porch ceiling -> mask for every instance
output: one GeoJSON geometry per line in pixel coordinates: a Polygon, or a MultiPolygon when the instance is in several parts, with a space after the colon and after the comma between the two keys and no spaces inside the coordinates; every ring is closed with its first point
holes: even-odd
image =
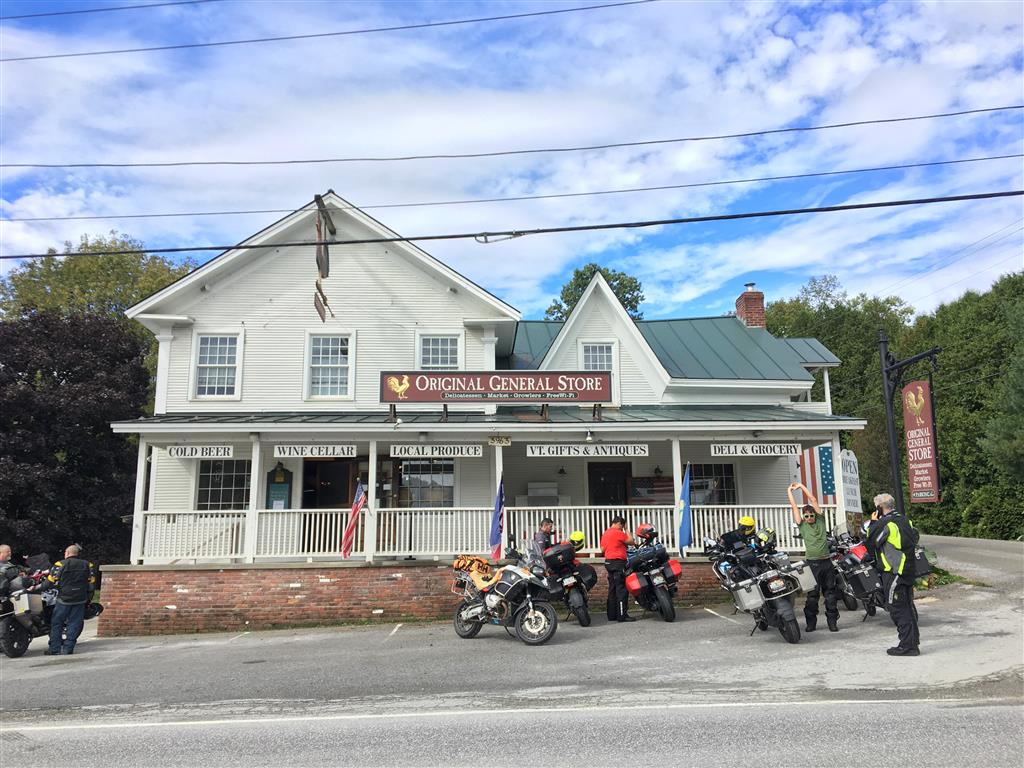
{"type": "MultiPolygon", "coordinates": [[[[444,422],[449,428],[459,425],[513,426],[518,425],[568,424],[665,425],[676,423],[727,423],[815,425],[826,424],[829,428],[858,429],[863,427],[863,420],[851,417],[824,414],[770,405],[697,405],[679,406],[649,405],[604,409],[600,422],[594,420],[591,409],[577,406],[550,406],[547,421],[541,417],[540,408],[498,407],[496,414],[490,415],[477,411],[450,411],[446,423],[440,411],[398,411],[404,427],[429,424],[434,428],[444,422]]],[[[392,427],[387,410],[356,412],[173,413],[113,424],[115,432],[142,432],[151,427],[171,426],[208,427],[217,426],[256,430],[268,426],[276,428],[299,427],[315,425],[347,425],[373,428],[392,427]]]]}

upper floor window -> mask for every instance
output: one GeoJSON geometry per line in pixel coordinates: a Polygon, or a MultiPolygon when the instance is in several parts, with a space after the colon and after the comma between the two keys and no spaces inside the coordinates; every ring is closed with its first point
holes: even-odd
{"type": "Polygon", "coordinates": [[[422,335],[420,339],[420,369],[425,370],[438,370],[442,371],[459,369],[459,357],[460,337],[456,335],[422,335]]]}
{"type": "Polygon", "coordinates": [[[310,349],[309,396],[314,397],[345,397],[349,396],[350,366],[350,341],[348,336],[337,336],[315,335],[310,338],[310,349]]]}
{"type": "Polygon", "coordinates": [[[196,374],[196,396],[235,396],[238,367],[238,337],[231,335],[200,335],[199,340],[196,374]]]}
{"type": "Polygon", "coordinates": [[[613,371],[613,344],[609,343],[585,343],[582,345],[583,369],[590,371],[613,371]]]}

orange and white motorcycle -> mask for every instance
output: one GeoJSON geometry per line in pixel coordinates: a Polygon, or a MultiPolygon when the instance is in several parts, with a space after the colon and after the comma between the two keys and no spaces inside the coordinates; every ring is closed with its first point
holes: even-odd
{"type": "Polygon", "coordinates": [[[463,597],[454,614],[453,623],[456,634],[465,639],[475,637],[485,624],[499,625],[528,645],[540,645],[550,640],[557,630],[558,616],[550,600],[561,595],[562,587],[547,578],[543,559],[532,550],[524,556],[513,550],[508,553],[519,562],[493,570],[485,558],[468,555],[459,555],[454,562],[455,579],[452,586],[452,592],[463,597]]]}

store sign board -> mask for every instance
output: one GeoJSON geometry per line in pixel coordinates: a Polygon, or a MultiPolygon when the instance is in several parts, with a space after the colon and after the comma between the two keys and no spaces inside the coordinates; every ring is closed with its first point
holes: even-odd
{"type": "Polygon", "coordinates": [[[937,461],[935,428],[934,423],[930,387],[928,379],[909,382],[902,390],[903,414],[908,467],[908,476],[911,503],[936,502],[940,501],[940,491],[937,461]]]}
{"type": "Polygon", "coordinates": [[[289,458],[355,458],[357,454],[356,446],[343,444],[280,444],[274,446],[274,458],[278,459],[289,458]]]}
{"type": "Polygon", "coordinates": [[[233,445],[173,445],[166,448],[169,458],[188,459],[229,459],[233,458],[233,445]]]}
{"type": "Polygon", "coordinates": [[[844,495],[843,501],[845,511],[848,515],[862,512],[860,494],[859,465],[855,453],[845,448],[840,454],[841,471],[844,495]]]}
{"type": "Polygon", "coordinates": [[[611,374],[607,371],[543,372],[488,371],[478,372],[439,372],[389,371],[380,373],[380,402],[385,403],[418,403],[431,402],[444,403],[467,402],[549,403],[612,403],[611,374]]]}
{"type": "Polygon", "coordinates": [[[412,444],[392,444],[390,450],[390,457],[395,458],[474,458],[483,456],[483,446],[470,444],[429,444],[416,443],[412,444]]]}
{"type": "Polygon", "coordinates": [[[711,443],[711,457],[771,457],[800,456],[801,449],[799,444],[777,443],[741,443],[735,444],[711,443]]]}
{"type": "Polygon", "coordinates": [[[649,457],[649,445],[643,444],[581,443],[583,444],[527,444],[527,458],[570,457],[649,457]]]}

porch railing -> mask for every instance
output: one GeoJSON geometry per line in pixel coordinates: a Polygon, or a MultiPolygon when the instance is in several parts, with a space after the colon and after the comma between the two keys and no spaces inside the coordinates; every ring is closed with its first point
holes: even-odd
{"type": "MultiPolygon", "coordinates": [[[[143,563],[266,559],[295,560],[339,557],[342,536],[349,517],[349,509],[322,510],[258,510],[255,514],[257,530],[253,552],[245,552],[247,511],[183,511],[143,513],[142,550],[143,563]]],[[[358,559],[393,559],[397,557],[445,557],[462,553],[486,554],[493,509],[481,507],[449,508],[380,508],[374,513],[362,511],[357,522],[352,557],[358,559]]],[[[655,506],[510,507],[505,509],[505,542],[513,540],[522,548],[529,542],[544,516],[554,519],[557,533],[564,538],[575,529],[585,532],[584,555],[598,554],[600,537],[614,516],[622,515],[630,532],[641,522],[653,523],[669,550],[678,551],[678,515],[674,505],[655,506]]],[[[713,537],[736,527],[739,517],[753,516],[760,527],[771,527],[778,533],[780,549],[801,553],[804,544],[795,537],[789,505],[699,505],[691,508],[693,543],[685,553],[702,554],[704,537],[713,537]]],[[[829,528],[836,524],[836,506],[824,507],[829,528]]]]}

